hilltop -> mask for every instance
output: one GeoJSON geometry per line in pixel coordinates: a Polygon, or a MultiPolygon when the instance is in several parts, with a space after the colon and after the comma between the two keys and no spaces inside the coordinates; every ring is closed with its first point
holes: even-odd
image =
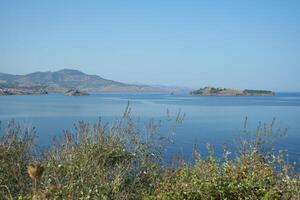
{"type": "Polygon", "coordinates": [[[205,87],[190,92],[191,95],[200,96],[274,96],[275,94],[274,92],[266,90],[252,90],[248,89],[242,90],[238,89],[226,88],[205,87]]]}
{"type": "Polygon", "coordinates": [[[44,72],[36,72],[25,75],[14,75],[10,74],[0,73],[0,88],[5,88],[25,90],[45,90],[49,92],[65,92],[69,90],[75,88],[87,92],[164,92],[168,91],[168,87],[161,87],[144,85],[132,84],[128,84],[106,79],[103,78],[97,75],[92,75],[86,74],[80,71],[71,69],[64,69],[59,71],[51,72],[52,71],[44,72]]]}

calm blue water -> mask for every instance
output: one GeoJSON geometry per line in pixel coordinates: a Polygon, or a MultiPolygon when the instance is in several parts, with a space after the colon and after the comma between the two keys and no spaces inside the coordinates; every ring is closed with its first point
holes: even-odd
{"type": "Polygon", "coordinates": [[[206,149],[206,143],[210,143],[214,145],[218,154],[220,154],[224,144],[230,145],[234,144],[235,139],[243,135],[242,131],[243,129],[245,117],[248,117],[248,123],[249,129],[254,131],[260,121],[268,123],[272,121],[273,117],[276,117],[276,127],[284,128],[288,128],[288,136],[278,142],[276,146],[289,152],[289,160],[300,162],[300,93],[280,93],[273,97],[193,97],[183,94],[177,94],[173,95],[165,94],[146,94],[116,93],[107,93],[103,94],[93,94],[89,96],[77,97],[67,97],[60,94],[40,95],[8,96],[0,96],[0,117],[3,127],[9,120],[14,119],[25,126],[30,125],[36,127],[39,135],[39,143],[43,145],[49,145],[52,137],[61,134],[63,130],[72,130],[73,124],[80,120],[91,122],[97,121],[100,116],[106,121],[110,121],[121,116],[126,106],[128,101],[130,101],[132,112],[132,116],[141,119],[140,122],[151,118],[158,120],[166,118],[167,108],[174,117],[180,110],[186,114],[185,121],[176,129],[174,137],[175,145],[168,147],[167,151],[169,155],[182,149],[185,157],[190,155],[193,144],[196,144],[205,155],[206,149]]]}

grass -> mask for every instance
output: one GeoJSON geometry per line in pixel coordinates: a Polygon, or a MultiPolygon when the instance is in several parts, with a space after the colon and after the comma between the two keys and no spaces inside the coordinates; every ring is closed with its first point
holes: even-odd
{"type": "Polygon", "coordinates": [[[180,114],[174,119],[168,118],[164,121],[155,122],[151,120],[145,125],[145,129],[138,128],[130,115],[130,108],[128,107],[125,112],[123,118],[109,124],[104,123],[100,120],[94,124],[90,125],[82,121],[77,124],[74,132],[64,132],[63,136],[55,139],[50,149],[39,153],[35,143],[35,129],[22,129],[16,122],[11,122],[6,129],[2,130],[0,142],[0,198],[5,199],[116,199],[195,199],[299,199],[300,177],[298,172],[294,170],[294,166],[286,163],[282,152],[270,151],[264,147],[273,145],[269,143],[273,137],[273,122],[269,125],[260,125],[251,140],[241,140],[238,146],[237,155],[231,159],[227,158],[230,153],[228,149],[224,149],[224,155],[222,159],[215,156],[212,146],[208,147],[210,154],[205,157],[195,150],[193,162],[188,163],[183,160],[175,161],[176,165],[163,165],[162,155],[166,145],[171,145],[170,137],[163,137],[173,133],[176,126],[182,122],[184,116],[180,114]],[[38,166],[43,168],[38,175],[27,173],[30,166],[33,171],[38,166]],[[169,126],[167,131],[160,125],[169,126]]]}

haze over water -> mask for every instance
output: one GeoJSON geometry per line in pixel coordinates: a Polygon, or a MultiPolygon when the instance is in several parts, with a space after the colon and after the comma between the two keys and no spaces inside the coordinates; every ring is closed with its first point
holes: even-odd
{"type": "Polygon", "coordinates": [[[168,94],[146,93],[139,94],[127,93],[103,93],[79,97],[67,97],[61,94],[39,95],[9,96],[0,96],[0,117],[3,129],[8,121],[13,119],[25,126],[31,125],[37,127],[39,146],[50,146],[52,137],[61,135],[62,130],[73,130],[73,124],[80,120],[91,122],[96,122],[100,116],[105,121],[109,122],[122,116],[129,100],[132,109],[131,113],[139,126],[143,126],[145,121],[152,118],[156,120],[166,119],[168,109],[173,118],[180,111],[186,115],[185,119],[181,125],[177,128],[174,134],[174,138],[175,146],[168,146],[166,157],[170,157],[171,153],[178,152],[182,149],[186,159],[190,156],[194,144],[196,144],[204,154],[207,152],[205,144],[210,143],[215,146],[217,155],[221,155],[224,143],[233,146],[236,139],[243,136],[243,130],[245,118],[248,117],[248,128],[254,132],[259,122],[263,122],[270,123],[274,117],[276,118],[275,129],[273,130],[288,128],[288,136],[281,139],[276,143],[276,147],[284,150],[288,150],[290,161],[295,161],[300,162],[300,125],[299,121],[300,117],[300,93],[279,93],[273,97],[194,97],[183,94],[178,94],[172,95],[168,94]]]}

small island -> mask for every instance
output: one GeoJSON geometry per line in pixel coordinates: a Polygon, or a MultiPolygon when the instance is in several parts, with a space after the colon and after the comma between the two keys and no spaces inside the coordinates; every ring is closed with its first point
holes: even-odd
{"type": "Polygon", "coordinates": [[[89,94],[87,92],[81,91],[77,89],[71,89],[67,91],[63,94],[66,96],[88,96],[89,94]]]}
{"type": "Polygon", "coordinates": [[[264,90],[256,90],[248,89],[242,90],[238,89],[226,88],[205,87],[190,92],[190,95],[195,96],[273,96],[276,94],[272,91],[264,90]]]}
{"type": "Polygon", "coordinates": [[[47,94],[49,93],[45,90],[40,90],[28,89],[24,89],[8,88],[0,88],[0,96],[18,95],[22,95],[39,94],[47,94]]]}

